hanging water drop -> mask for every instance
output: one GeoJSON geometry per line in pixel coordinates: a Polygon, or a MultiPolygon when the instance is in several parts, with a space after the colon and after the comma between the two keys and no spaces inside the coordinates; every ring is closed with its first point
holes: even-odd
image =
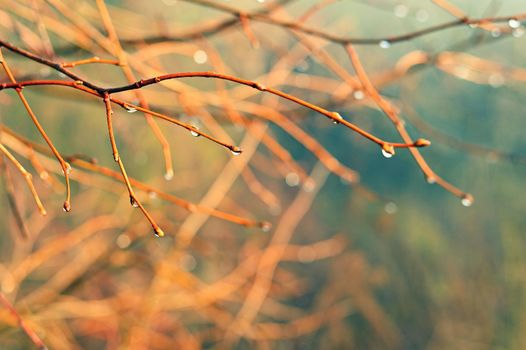
{"type": "Polygon", "coordinates": [[[131,203],[132,207],[137,208],[139,207],[139,204],[133,196],[130,196],[130,205],[131,203]]]}
{"type": "Polygon", "coordinates": [[[436,182],[436,178],[432,176],[428,176],[426,179],[427,183],[430,184],[434,184],[436,182]]]}
{"type": "Polygon", "coordinates": [[[259,226],[263,232],[269,232],[271,230],[272,226],[273,225],[269,222],[265,221],[261,222],[260,222],[259,226]]]}
{"type": "Polygon", "coordinates": [[[395,153],[394,147],[392,145],[388,144],[383,144],[382,147],[381,151],[383,156],[386,158],[392,158],[395,153]]]}
{"type": "MultiPolygon", "coordinates": [[[[67,162],[65,162],[65,175],[70,175],[72,170],[71,165],[67,162]]],[[[64,174],[64,171],[63,172],[64,174]]]]}
{"type": "Polygon", "coordinates": [[[393,155],[392,154],[387,152],[383,149],[382,150],[382,155],[386,158],[392,158],[393,155]]]}
{"type": "Polygon", "coordinates": [[[193,129],[190,129],[190,132],[191,136],[196,137],[198,137],[202,135],[196,130],[200,130],[199,129],[197,126],[193,126],[192,125],[193,129]]]}
{"type": "Polygon", "coordinates": [[[71,206],[69,201],[65,201],[63,205],[63,208],[64,212],[70,212],[71,210],[71,206]]]}
{"type": "Polygon", "coordinates": [[[383,40],[379,42],[379,46],[384,49],[390,48],[391,44],[390,42],[386,40],[383,40]]]}
{"type": "Polygon", "coordinates": [[[169,180],[173,179],[174,175],[174,174],[173,170],[169,169],[171,170],[167,170],[164,175],[165,180],[169,181],[169,180]]]}
{"type": "Polygon", "coordinates": [[[157,237],[164,237],[165,234],[164,234],[163,230],[158,227],[154,227],[153,230],[154,235],[157,237]]]}
{"type": "Polygon", "coordinates": [[[232,146],[231,149],[231,153],[235,156],[240,155],[242,152],[241,148],[240,148],[236,146],[232,146]]]}
{"type": "Polygon", "coordinates": [[[364,92],[361,90],[355,90],[353,93],[353,97],[357,100],[362,100],[365,96],[364,92]]]}
{"type": "Polygon", "coordinates": [[[126,104],[125,103],[124,108],[128,113],[133,113],[137,112],[137,109],[134,107],[130,105],[126,104]]]}
{"type": "Polygon", "coordinates": [[[513,29],[516,29],[520,27],[521,26],[521,22],[519,20],[515,19],[510,19],[508,22],[509,27],[513,29]]]}
{"type": "Polygon", "coordinates": [[[470,207],[473,203],[473,197],[469,194],[465,194],[461,199],[461,204],[466,207],[470,207]]]}

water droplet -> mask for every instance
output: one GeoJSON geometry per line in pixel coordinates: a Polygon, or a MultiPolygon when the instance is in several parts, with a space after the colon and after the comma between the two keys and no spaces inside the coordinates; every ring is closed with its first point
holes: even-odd
{"type": "Polygon", "coordinates": [[[187,271],[191,271],[195,269],[197,265],[197,262],[193,255],[189,254],[185,254],[181,256],[180,261],[180,265],[183,270],[187,271]]]}
{"type": "Polygon", "coordinates": [[[272,228],[272,224],[270,222],[264,221],[259,224],[259,225],[262,231],[265,232],[269,232],[272,228]]]}
{"type": "Polygon", "coordinates": [[[303,190],[306,192],[311,192],[315,189],[316,185],[315,181],[311,178],[307,178],[309,179],[306,179],[303,185],[303,190]]]}
{"type": "Polygon", "coordinates": [[[364,92],[361,90],[355,90],[353,93],[353,97],[357,100],[362,100],[365,96],[364,92]]]}
{"type": "Polygon", "coordinates": [[[240,148],[236,146],[232,146],[231,151],[232,154],[236,156],[241,154],[242,152],[241,148],[240,148]]]}
{"type": "Polygon", "coordinates": [[[174,175],[174,174],[173,170],[169,169],[171,170],[167,170],[164,175],[165,180],[167,180],[168,181],[173,179],[174,175]]]}
{"type": "Polygon", "coordinates": [[[466,207],[470,207],[473,203],[473,197],[469,194],[465,194],[461,199],[461,204],[466,207]]]}
{"type": "Polygon", "coordinates": [[[49,173],[47,171],[43,171],[39,173],[40,178],[43,180],[45,180],[49,178],[49,173]]]}
{"type": "Polygon", "coordinates": [[[131,203],[132,207],[137,208],[139,207],[139,204],[133,196],[130,196],[130,205],[131,203]]]}
{"type": "Polygon", "coordinates": [[[513,29],[516,29],[520,27],[521,26],[521,22],[519,20],[515,19],[510,19],[508,22],[509,27],[513,29]]]}
{"type": "Polygon", "coordinates": [[[428,184],[432,184],[436,183],[436,178],[432,176],[428,176],[426,179],[426,180],[428,184]]]}
{"type": "Polygon", "coordinates": [[[501,73],[494,73],[489,76],[488,81],[489,85],[494,88],[498,88],[505,84],[505,80],[501,73]]]}
{"type": "Polygon", "coordinates": [[[295,172],[289,172],[285,177],[285,181],[288,186],[293,187],[298,186],[300,182],[300,178],[298,174],[295,172]]]}
{"type": "Polygon", "coordinates": [[[394,15],[399,18],[403,18],[406,17],[409,11],[408,7],[403,4],[399,4],[394,7],[394,15]]]}
{"type": "Polygon", "coordinates": [[[207,54],[205,51],[201,50],[197,50],[194,54],[193,57],[194,61],[198,64],[203,64],[207,62],[208,58],[207,54]]]}
{"type": "MultiPolygon", "coordinates": [[[[333,116],[338,119],[341,120],[343,120],[343,117],[337,112],[333,112],[333,116]]],[[[333,124],[339,124],[339,121],[334,119],[332,120],[333,124]]]]}
{"type": "MultiPolygon", "coordinates": [[[[65,175],[70,175],[72,170],[71,165],[67,162],[65,162],[65,175]]],[[[63,172],[64,174],[64,169],[63,172]]]]}
{"type": "Polygon", "coordinates": [[[384,49],[390,48],[391,44],[390,42],[386,40],[383,40],[379,42],[379,46],[384,49]]]}
{"type": "Polygon", "coordinates": [[[190,132],[191,136],[196,137],[198,137],[202,135],[196,130],[198,130],[200,129],[196,126],[191,126],[194,128],[190,130],[190,132]]]}
{"type": "Polygon", "coordinates": [[[417,20],[417,21],[421,22],[425,22],[429,19],[429,15],[427,11],[423,9],[421,9],[416,12],[415,16],[417,20]]]}
{"type": "Polygon", "coordinates": [[[393,155],[392,154],[387,152],[383,149],[382,150],[382,155],[386,158],[392,158],[393,155]]]}
{"type": "Polygon", "coordinates": [[[157,237],[164,237],[165,235],[164,231],[158,227],[154,227],[153,230],[154,235],[157,237]]]}
{"type": "Polygon", "coordinates": [[[525,31],[522,27],[520,28],[514,29],[512,33],[513,37],[518,38],[522,37],[524,35],[525,31]]]}
{"type": "Polygon", "coordinates": [[[113,156],[113,158],[115,162],[119,162],[120,158],[118,154],[116,153],[114,153],[113,156]]]}
{"type": "Polygon", "coordinates": [[[396,213],[398,209],[397,205],[393,202],[389,202],[385,204],[384,209],[386,213],[391,215],[396,213]]]}
{"type": "Polygon", "coordinates": [[[124,104],[124,109],[129,113],[133,113],[137,112],[137,109],[134,107],[130,105],[126,104],[124,104]]]}
{"type": "Polygon", "coordinates": [[[65,201],[63,205],[63,208],[64,212],[70,212],[71,210],[71,206],[69,201],[65,201]]]}
{"type": "Polygon", "coordinates": [[[152,191],[149,191],[148,194],[149,198],[153,200],[153,199],[157,199],[158,196],[156,192],[152,191]]]}
{"type": "Polygon", "coordinates": [[[501,30],[498,28],[494,28],[496,29],[491,30],[491,33],[492,37],[496,38],[501,36],[501,30]]]}
{"type": "Polygon", "coordinates": [[[131,242],[131,240],[129,236],[127,234],[123,233],[118,236],[116,240],[116,243],[119,248],[124,249],[130,246],[131,242]]]}
{"type": "Polygon", "coordinates": [[[388,144],[383,144],[382,147],[381,151],[383,156],[386,158],[391,158],[395,153],[394,147],[392,145],[388,144]]]}
{"type": "Polygon", "coordinates": [[[304,73],[309,69],[309,61],[308,63],[307,59],[304,59],[294,67],[295,72],[304,73]]]}

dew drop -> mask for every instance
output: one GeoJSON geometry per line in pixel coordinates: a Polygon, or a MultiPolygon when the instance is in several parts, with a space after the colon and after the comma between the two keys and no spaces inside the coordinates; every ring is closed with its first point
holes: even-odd
{"type": "Polygon", "coordinates": [[[191,126],[194,128],[190,130],[190,132],[191,136],[196,137],[198,137],[202,135],[196,130],[198,130],[200,129],[196,126],[191,126]]]}
{"type": "Polygon", "coordinates": [[[491,29],[491,33],[492,37],[497,38],[501,36],[501,30],[497,28],[496,28],[492,30],[491,29]]]}
{"type": "Polygon", "coordinates": [[[259,225],[262,231],[265,232],[269,232],[272,228],[272,224],[270,222],[264,221],[259,224],[259,225]]]}
{"type": "Polygon", "coordinates": [[[303,190],[306,192],[311,192],[315,189],[316,185],[316,183],[312,178],[307,178],[303,184],[303,190]]]}
{"type": "Polygon", "coordinates": [[[115,162],[119,162],[120,158],[118,154],[116,153],[114,153],[113,156],[113,158],[115,162]]]}
{"type": "Polygon", "coordinates": [[[522,37],[524,35],[525,31],[523,28],[516,28],[518,29],[514,29],[512,32],[513,37],[518,38],[522,37]]]}
{"type": "Polygon", "coordinates": [[[422,9],[421,9],[416,12],[415,16],[417,20],[417,21],[422,22],[426,22],[429,18],[429,14],[426,10],[422,9]]]}
{"type": "Polygon", "coordinates": [[[167,170],[164,175],[165,180],[169,181],[173,179],[174,175],[174,174],[173,170],[169,169],[171,170],[167,170]]]}
{"type": "Polygon", "coordinates": [[[298,174],[295,172],[289,172],[285,177],[285,181],[288,186],[293,187],[298,186],[300,182],[300,178],[298,174]]]}
{"type": "Polygon", "coordinates": [[[66,212],[70,212],[71,210],[71,206],[69,201],[65,201],[63,205],[63,211],[66,212]]]}
{"type": "Polygon", "coordinates": [[[505,84],[505,80],[501,73],[494,73],[489,76],[488,81],[489,85],[494,88],[498,88],[505,84]]]}
{"type": "Polygon", "coordinates": [[[383,149],[382,148],[382,152],[381,150],[383,156],[386,158],[392,158],[393,154],[390,153],[383,149]]]}
{"type": "Polygon", "coordinates": [[[197,265],[197,262],[194,256],[190,254],[185,254],[181,256],[180,261],[180,265],[183,270],[187,271],[191,271],[195,269],[197,265]]]}
{"type": "Polygon", "coordinates": [[[208,56],[206,52],[202,50],[198,50],[194,53],[193,57],[194,61],[198,64],[203,64],[207,62],[208,58],[208,56]]]}
{"type": "MultiPolygon", "coordinates": [[[[343,117],[337,112],[333,112],[334,117],[340,120],[343,120],[343,117]]],[[[333,119],[333,124],[338,124],[341,123],[337,120],[333,119]]]]}
{"type": "Polygon", "coordinates": [[[409,12],[408,7],[402,4],[399,4],[394,7],[394,15],[399,18],[403,18],[407,16],[408,12],[409,12]]]}
{"type": "Polygon", "coordinates": [[[131,240],[129,236],[127,234],[123,233],[124,234],[121,234],[117,237],[116,242],[117,246],[122,249],[125,249],[130,246],[131,242],[131,240]]]}
{"type": "Polygon", "coordinates": [[[165,235],[164,231],[158,227],[154,227],[153,230],[154,235],[159,238],[160,237],[164,237],[165,235]]]}
{"type": "Polygon", "coordinates": [[[139,207],[139,205],[135,198],[131,196],[130,197],[130,205],[131,203],[132,207],[137,208],[139,207]]]}
{"type": "Polygon", "coordinates": [[[393,202],[389,202],[385,204],[384,209],[386,213],[391,215],[395,214],[398,210],[398,209],[397,205],[393,202]]]}
{"type": "Polygon", "coordinates": [[[473,203],[473,197],[469,194],[465,194],[461,199],[461,204],[466,207],[470,207],[473,203]]]}
{"type": "Polygon", "coordinates": [[[242,152],[241,148],[240,148],[236,146],[232,146],[231,151],[231,153],[235,156],[237,156],[241,154],[242,152]]]}
{"type": "Polygon", "coordinates": [[[383,40],[379,42],[379,46],[384,49],[390,48],[391,44],[390,42],[386,40],[383,40]]]}
{"type": "Polygon", "coordinates": [[[158,196],[156,192],[152,191],[149,191],[148,194],[149,198],[153,200],[153,199],[157,199],[158,196]]]}
{"type": "Polygon", "coordinates": [[[436,178],[432,176],[428,176],[426,179],[426,180],[428,184],[432,184],[436,183],[436,178]]]}
{"type": "Polygon", "coordinates": [[[519,20],[515,19],[510,19],[508,22],[509,27],[513,29],[516,29],[520,27],[521,26],[521,22],[519,20]]]}
{"type": "MultiPolygon", "coordinates": [[[[72,170],[71,166],[67,161],[65,164],[65,175],[70,175],[72,170]]],[[[64,171],[63,172],[64,174],[64,171]]]]}
{"type": "Polygon", "coordinates": [[[355,90],[353,93],[353,97],[357,100],[362,100],[365,96],[364,92],[361,90],[355,90]]]}
{"type": "Polygon", "coordinates": [[[391,144],[385,143],[382,145],[381,151],[382,149],[382,155],[387,158],[391,158],[395,153],[395,149],[394,148],[391,144]]]}
{"type": "Polygon", "coordinates": [[[130,105],[126,104],[125,103],[124,108],[128,113],[133,113],[137,112],[137,109],[134,107],[130,105]]]}

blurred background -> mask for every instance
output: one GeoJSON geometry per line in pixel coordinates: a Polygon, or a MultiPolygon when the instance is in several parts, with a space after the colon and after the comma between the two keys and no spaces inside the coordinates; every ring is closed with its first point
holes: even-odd
{"type": "MultiPolygon", "coordinates": [[[[435,173],[474,198],[473,204],[427,180],[408,150],[399,148],[391,159],[383,156],[379,146],[316,112],[284,99],[227,81],[199,78],[166,81],[140,90],[151,108],[245,150],[241,156],[169,122],[155,119],[171,150],[170,163],[142,112],[130,113],[114,104],[114,125],[118,146],[129,176],[139,181],[136,194],[167,236],[157,239],[142,213],[132,206],[111,153],[103,101],[80,91],[58,86],[25,87],[23,93],[55,145],[72,165],[72,212],[61,210],[65,191],[62,171],[53,157],[37,146],[25,142],[12,131],[39,145],[46,145],[13,90],[0,91],[1,141],[31,174],[48,214],[41,217],[23,177],[5,156],[2,163],[0,194],[0,286],[5,302],[0,314],[0,347],[4,349],[37,348],[20,325],[20,320],[51,349],[522,349],[526,346],[524,233],[526,228],[524,102],[526,90],[524,16],[526,5],[523,1],[392,1],[388,0],[296,1],[243,0],[233,1],[164,0],[138,1],[0,0],[0,39],[63,64],[93,57],[119,61],[121,65],[93,63],[69,68],[85,80],[109,88],[139,79],[185,71],[214,71],[252,80],[323,107],[383,139],[401,142],[395,127],[363,88],[342,45],[302,32],[303,27],[345,38],[371,39],[355,48],[370,79],[398,113],[412,138],[427,138],[433,145],[419,150],[435,173]],[[462,23],[396,43],[392,38],[463,18],[498,18],[470,25],[462,23]],[[121,41],[118,46],[112,38],[111,26],[121,41]],[[135,78],[127,81],[126,66],[135,78]],[[102,167],[116,173],[113,179],[102,167]]],[[[3,48],[2,53],[18,81],[70,78],[3,48]]],[[[141,97],[131,90],[115,96],[137,106],[141,97]]],[[[2,70],[1,83],[9,82],[2,70]]]]}

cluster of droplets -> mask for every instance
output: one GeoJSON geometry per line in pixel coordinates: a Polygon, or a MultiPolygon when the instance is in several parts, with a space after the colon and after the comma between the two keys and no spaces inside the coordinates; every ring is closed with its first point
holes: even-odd
{"type": "MultiPolygon", "coordinates": [[[[407,5],[403,3],[399,3],[394,6],[393,11],[394,15],[399,18],[406,18],[410,13],[410,9],[407,5]]],[[[423,9],[417,9],[414,13],[415,19],[420,22],[426,22],[429,18],[429,14],[427,10],[423,9]]]]}

